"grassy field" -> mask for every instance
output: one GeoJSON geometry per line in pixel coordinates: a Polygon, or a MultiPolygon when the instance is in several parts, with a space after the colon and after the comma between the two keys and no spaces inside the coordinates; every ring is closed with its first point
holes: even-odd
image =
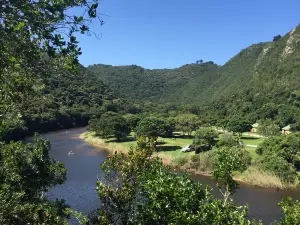
{"type": "MultiPolygon", "coordinates": [[[[157,147],[158,151],[158,156],[164,156],[173,158],[187,156],[194,154],[194,152],[189,152],[185,153],[181,152],[181,150],[184,146],[192,144],[193,139],[192,137],[188,137],[182,138],[181,136],[173,138],[163,138],[159,137],[158,139],[158,143],[157,147]]],[[[128,141],[118,142],[113,138],[108,139],[104,141],[105,140],[102,140],[102,144],[106,144],[111,147],[123,148],[123,149],[127,151],[131,148],[135,148],[136,146],[136,142],[134,138],[134,133],[131,133],[127,140],[128,141]]],[[[257,145],[263,142],[264,140],[263,138],[253,137],[247,135],[243,135],[242,139],[245,145],[257,145]]],[[[255,151],[256,147],[254,147],[246,146],[246,149],[250,154],[253,159],[257,159],[260,155],[257,155],[255,151]]],[[[85,135],[89,138],[94,138],[99,139],[101,138],[94,137],[94,133],[86,133],[85,135]]]]}
{"type": "MultiPolygon", "coordinates": [[[[169,165],[183,169],[186,169],[192,173],[206,175],[210,175],[213,167],[213,162],[212,158],[209,154],[209,152],[200,153],[199,158],[199,166],[196,168],[191,165],[191,157],[196,154],[193,152],[182,153],[181,150],[184,146],[192,144],[193,138],[183,138],[178,136],[175,138],[158,138],[159,145],[157,145],[159,152],[154,154],[161,158],[163,163],[169,165]]],[[[284,183],[277,177],[273,174],[260,170],[254,166],[250,166],[245,172],[241,173],[235,172],[233,177],[237,180],[255,186],[285,189],[292,189],[299,186],[299,182],[291,183],[293,184],[284,183]]],[[[91,133],[86,132],[79,136],[90,144],[98,147],[107,149],[110,153],[119,152],[127,153],[130,149],[136,147],[136,143],[133,132],[129,137],[127,141],[117,143],[115,139],[104,140],[91,133]]],[[[261,157],[255,153],[256,147],[252,146],[264,142],[264,138],[252,137],[246,135],[242,137],[245,144],[251,145],[244,148],[249,152],[252,159],[255,160],[261,157]]]]}
{"type": "MultiPolygon", "coordinates": [[[[160,138],[162,137],[158,138],[158,142],[159,144],[157,145],[158,153],[159,156],[168,156],[175,157],[183,155],[188,155],[192,153],[193,152],[187,153],[182,153],[181,150],[184,146],[192,144],[193,138],[160,138]]],[[[127,141],[120,142],[116,142],[116,140],[112,138],[107,140],[106,139],[106,143],[113,143],[117,146],[123,147],[124,149],[129,150],[136,147],[136,142],[134,139],[134,133],[131,133],[127,141]]]]}
{"type": "Polygon", "coordinates": [[[249,145],[259,145],[261,143],[265,140],[264,138],[254,137],[246,135],[243,135],[241,138],[244,143],[244,144],[249,145]]]}

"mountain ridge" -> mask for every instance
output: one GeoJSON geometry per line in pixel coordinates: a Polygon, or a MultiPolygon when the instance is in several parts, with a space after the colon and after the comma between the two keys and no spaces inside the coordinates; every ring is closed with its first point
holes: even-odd
{"type": "MultiPolygon", "coordinates": [[[[275,39],[271,42],[263,42],[251,45],[247,48],[243,49],[222,66],[216,65],[212,61],[199,64],[187,64],[175,69],[160,69],[150,70],[136,65],[128,66],[117,66],[93,65],[86,68],[99,77],[122,97],[134,103],[140,103],[151,102],[159,104],[193,104],[208,108],[219,108],[218,112],[218,116],[222,115],[226,117],[236,114],[250,117],[252,122],[263,117],[260,111],[266,105],[275,104],[277,108],[276,115],[281,113],[280,108],[286,107],[298,113],[300,104],[300,26],[298,26],[282,37],[275,39]]],[[[294,114],[292,119],[285,119],[282,123],[295,122],[299,116],[294,114]]]]}

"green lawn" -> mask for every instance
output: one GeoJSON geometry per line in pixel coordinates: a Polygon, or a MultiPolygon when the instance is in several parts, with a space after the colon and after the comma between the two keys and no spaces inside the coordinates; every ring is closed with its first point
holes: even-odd
{"type": "Polygon", "coordinates": [[[243,135],[241,138],[244,143],[244,144],[251,145],[258,145],[264,141],[265,140],[264,138],[254,137],[243,135]]]}
{"type": "Polygon", "coordinates": [[[245,148],[250,154],[251,158],[255,160],[256,159],[260,157],[260,155],[259,155],[255,152],[256,148],[255,147],[251,147],[247,146],[245,148]]]}
{"type": "MultiPolygon", "coordinates": [[[[158,151],[158,155],[165,156],[177,157],[181,156],[185,156],[194,154],[194,152],[188,152],[184,153],[180,151],[184,146],[192,144],[193,138],[184,138],[176,136],[174,137],[176,138],[165,138],[159,137],[158,139],[158,143],[157,147],[158,151]]],[[[134,139],[134,133],[131,133],[127,141],[120,142],[116,142],[116,140],[112,138],[107,140],[106,139],[106,143],[113,143],[119,146],[123,147],[128,150],[132,147],[133,148],[137,147],[136,146],[136,142],[134,139]]],[[[246,135],[242,135],[242,139],[245,144],[252,145],[257,145],[263,142],[264,140],[263,138],[253,137],[246,135]]],[[[257,155],[255,151],[256,147],[254,147],[246,146],[245,148],[250,154],[253,159],[257,159],[260,155],[257,155]]],[[[176,134],[180,136],[180,133],[176,134]]]]}
{"type": "Polygon", "coordinates": [[[191,153],[194,154],[193,152],[187,153],[185,153],[181,152],[181,150],[184,146],[192,144],[193,138],[174,138],[176,139],[168,138],[159,138],[158,140],[164,143],[162,144],[157,146],[157,147],[159,151],[159,155],[167,155],[175,157],[177,156],[191,154],[191,153]]]}
{"type": "MultiPolygon", "coordinates": [[[[158,151],[159,151],[158,155],[163,155],[175,157],[177,156],[184,155],[194,154],[194,152],[185,153],[181,152],[181,150],[184,146],[192,144],[193,138],[176,138],[178,137],[172,138],[165,138],[159,137],[158,140],[159,144],[157,146],[158,151]]],[[[131,147],[135,148],[136,146],[136,142],[134,139],[134,133],[131,133],[127,141],[119,142],[115,142],[117,141],[113,138],[107,139],[106,142],[109,143],[113,143],[120,146],[124,147],[124,148],[129,150],[131,147]]]]}

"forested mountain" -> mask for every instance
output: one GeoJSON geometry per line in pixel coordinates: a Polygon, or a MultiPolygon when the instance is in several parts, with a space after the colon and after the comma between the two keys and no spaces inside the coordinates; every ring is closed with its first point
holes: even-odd
{"type": "Polygon", "coordinates": [[[68,73],[56,74],[51,74],[42,81],[44,86],[41,95],[37,95],[31,98],[23,104],[19,106],[22,112],[20,116],[23,123],[11,127],[6,133],[6,138],[9,139],[13,138],[16,139],[25,135],[33,134],[35,132],[44,132],[64,128],[69,128],[77,126],[85,126],[92,115],[97,115],[106,111],[110,107],[118,107],[121,105],[121,101],[117,98],[115,93],[105,85],[99,77],[88,71],[81,65],[77,72],[72,74],[68,73]]]}
{"type": "Polygon", "coordinates": [[[141,67],[133,65],[131,66],[121,66],[97,65],[90,66],[87,68],[103,79],[103,81],[118,92],[121,97],[138,102],[150,101],[162,103],[166,101],[168,102],[179,101],[183,102],[191,99],[190,96],[199,93],[199,89],[204,89],[214,81],[217,79],[218,73],[217,75],[218,66],[212,62],[209,62],[201,64],[189,64],[173,70],[167,69],[159,69],[153,70],[145,69],[141,67]]]}
{"type": "Polygon", "coordinates": [[[198,64],[189,64],[176,69],[150,70],[135,66],[122,66],[94,65],[87,67],[100,77],[123,97],[134,102],[141,102],[150,101],[154,103],[193,104],[201,106],[208,111],[206,113],[218,118],[227,118],[237,114],[248,117],[252,122],[262,118],[266,118],[277,119],[281,126],[288,123],[294,123],[300,120],[298,117],[300,96],[300,60],[300,28],[299,26],[281,38],[277,38],[270,42],[255,44],[243,50],[231,59],[224,66],[218,66],[210,62],[198,64]]]}

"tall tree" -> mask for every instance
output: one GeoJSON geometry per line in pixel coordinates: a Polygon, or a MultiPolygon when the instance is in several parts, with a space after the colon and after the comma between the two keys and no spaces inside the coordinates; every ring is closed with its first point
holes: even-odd
{"type": "Polygon", "coordinates": [[[124,140],[130,133],[131,129],[125,118],[124,118],[120,115],[116,113],[111,112],[107,112],[100,117],[100,119],[93,119],[89,121],[89,123],[88,130],[96,132],[96,136],[97,135],[104,138],[108,138],[112,136],[116,138],[118,142],[119,141],[124,140]]]}
{"type": "Polygon", "coordinates": [[[187,136],[191,136],[192,132],[197,130],[200,126],[200,121],[197,115],[191,114],[182,114],[176,117],[177,129],[181,130],[183,133],[184,136],[186,132],[189,135],[187,136]]]}
{"type": "Polygon", "coordinates": [[[251,127],[251,124],[245,118],[239,117],[234,117],[230,119],[227,124],[227,129],[232,132],[236,134],[237,132],[239,139],[243,132],[247,132],[250,131],[251,127]]]}
{"type": "Polygon", "coordinates": [[[259,121],[259,125],[257,129],[258,129],[258,133],[266,137],[275,136],[280,134],[280,129],[278,125],[272,120],[270,119],[265,119],[267,120],[263,120],[259,121]]]}
{"type": "Polygon", "coordinates": [[[163,120],[153,116],[149,117],[146,117],[139,122],[136,131],[136,135],[139,137],[144,136],[142,137],[146,137],[148,139],[148,143],[149,143],[155,152],[156,148],[156,142],[158,137],[160,136],[164,136],[165,134],[165,123],[163,120]]]}
{"type": "Polygon", "coordinates": [[[198,146],[203,145],[210,146],[214,146],[217,142],[216,138],[218,137],[218,133],[213,129],[209,128],[201,128],[195,132],[193,143],[194,144],[198,146]]]}

